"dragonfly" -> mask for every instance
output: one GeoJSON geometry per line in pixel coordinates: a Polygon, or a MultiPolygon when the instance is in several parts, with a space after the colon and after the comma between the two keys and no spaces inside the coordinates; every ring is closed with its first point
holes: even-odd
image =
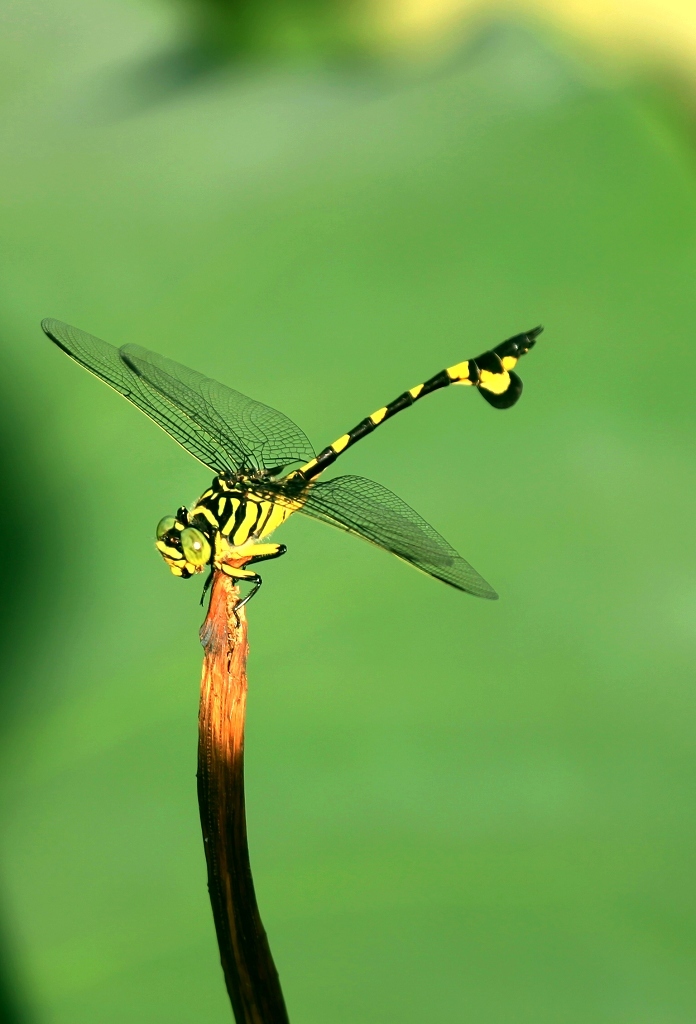
{"type": "Polygon", "coordinates": [[[251,588],[236,606],[241,609],[259,589],[263,580],[251,566],[286,554],[286,545],[270,540],[273,532],[297,512],[366,539],[433,577],[461,591],[486,599],[497,599],[496,591],[436,530],[399,497],[378,482],[353,474],[322,480],[318,479],[343,453],[393,417],[434,392],[451,385],[472,386],[494,409],[510,409],[520,398],[523,383],[513,369],[544,330],[539,326],[510,338],[478,356],[446,368],[385,404],[317,454],[303,431],[287,415],[159,354],[133,344],[116,347],[66,323],[51,318],[42,320],[43,331],[61,349],[139,408],[216,476],[192,508],[180,507],[174,515],[162,517],[156,529],[156,547],[173,574],[185,580],[209,569],[203,597],[216,571],[224,572],[238,584],[245,582],[251,588]]]}

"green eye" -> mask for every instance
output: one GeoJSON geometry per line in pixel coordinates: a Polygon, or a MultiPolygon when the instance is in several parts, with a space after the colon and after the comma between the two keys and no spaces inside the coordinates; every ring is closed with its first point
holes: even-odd
{"type": "Polygon", "coordinates": [[[190,527],[183,530],[181,534],[181,546],[187,561],[196,566],[202,566],[208,563],[211,555],[211,546],[205,537],[199,530],[190,527]]]}
{"type": "Polygon", "coordinates": [[[170,531],[175,527],[176,519],[170,515],[161,519],[157,526],[156,533],[156,538],[160,540],[170,531]]]}

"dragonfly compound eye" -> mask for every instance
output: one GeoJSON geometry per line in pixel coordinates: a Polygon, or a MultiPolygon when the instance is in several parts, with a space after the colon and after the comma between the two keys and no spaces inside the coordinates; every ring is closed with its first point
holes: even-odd
{"type": "Polygon", "coordinates": [[[187,560],[182,548],[181,535],[183,524],[174,517],[170,516],[163,518],[158,524],[156,531],[156,547],[174,575],[189,578],[192,572],[186,568],[187,560]]]}
{"type": "Polygon", "coordinates": [[[166,516],[160,520],[157,526],[156,535],[157,540],[162,540],[165,536],[167,534],[175,528],[176,524],[176,519],[171,516],[166,516]]]}
{"type": "Polygon", "coordinates": [[[200,567],[205,565],[209,562],[212,552],[211,546],[205,536],[197,529],[190,527],[185,529],[181,533],[181,546],[184,554],[188,562],[195,566],[200,567]]]}

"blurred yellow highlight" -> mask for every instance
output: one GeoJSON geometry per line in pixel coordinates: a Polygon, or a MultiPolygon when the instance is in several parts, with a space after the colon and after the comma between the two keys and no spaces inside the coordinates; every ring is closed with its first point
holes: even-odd
{"type": "Polygon", "coordinates": [[[696,71],[696,4],[691,0],[563,0],[500,0],[494,3],[482,0],[387,0],[382,9],[385,22],[394,37],[404,40],[421,38],[424,33],[435,35],[453,26],[464,18],[489,14],[525,14],[541,19],[596,45],[629,55],[640,55],[677,60],[685,70],[696,71]]]}

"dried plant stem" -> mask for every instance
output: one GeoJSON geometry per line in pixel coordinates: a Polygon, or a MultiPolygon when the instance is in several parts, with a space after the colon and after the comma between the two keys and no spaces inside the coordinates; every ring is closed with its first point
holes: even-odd
{"type": "Polygon", "coordinates": [[[237,1024],[289,1024],[280,984],[256,902],[247,843],[244,788],[244,733],[247,684],[246,666],[248,650],[245,609],[240,609],[238,620],[233,612],[239,594],[230,578],[218,571],[214,579],[209,611],[201,630],[201,640],[205,652],[202,676],[199,720],[198,795],[208,874],[208,885],[225,981],[237,1024]]]}

